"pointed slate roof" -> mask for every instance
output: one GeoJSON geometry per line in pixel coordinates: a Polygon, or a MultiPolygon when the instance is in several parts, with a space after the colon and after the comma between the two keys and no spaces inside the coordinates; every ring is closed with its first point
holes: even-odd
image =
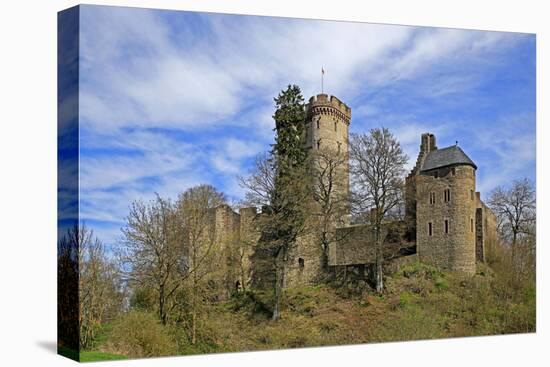
{"type": "Polygon", "coordinates": [[[469,165],[477,169],[477,167],[473,161],[467,156],[461,148],[456,145],[440,149],[434,150],[428,153],[421,168],[421,171],[426,171],[438,168],[455,165],[469,165]]]}

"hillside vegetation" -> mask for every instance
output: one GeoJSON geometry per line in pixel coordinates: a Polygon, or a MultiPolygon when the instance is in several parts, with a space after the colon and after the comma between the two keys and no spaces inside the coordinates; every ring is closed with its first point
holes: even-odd
{"type": "Polygon", "coordinates": [[[201,322],[199,342],[193,345],[187,342],[188,338],[179,327],[161,326],[152,314],[133,311],[107,327],[95,351],[131,357],[242,351],[366,343],[531,332],[535,332],[535,283],[528,282],[514,283],[511,277],[496,272],[487,266],[481,264],[476,276],[468,278],[445,272],[421,263],[413,263],[386,278],[386,293],[378,295],[367,286],[328,284],[287,290],[281,320],[272,322],[268,296],[249,292],[236,296],[229,300],[211,305],[201,322]]]}

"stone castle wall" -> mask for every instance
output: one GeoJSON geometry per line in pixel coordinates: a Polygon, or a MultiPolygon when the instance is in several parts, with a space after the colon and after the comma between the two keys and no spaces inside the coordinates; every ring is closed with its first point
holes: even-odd
{"type": "Polygon", "coordinates": [[[289,251],[285,266],[285,287],[293,287],[301,285],[312,285],[319,282],[323,275],[323,255],[322,250],[318,236],[311,234],[299,236],[294,247],[289,251]]]}
{"type": "Polygon", "coordinates": [[[251,260],[254,250],[254,246],[258,243],[260,235],[256,229],[254,223],[254,221],[258,214],[256,208],[252,207],[248,208],[242,208],[239,210],[240,218],[240,227],[239,231],[240,235],[240,241],[236,250],[237,256],[235,264],[237,267],[237,281],[239,281],[241,288],[245,290],[249,288],[251,284],[251,260]]]}
{"type": "Polygon", "coordinates": [[[491,241],[497,241],[497,220],[496,216],[492,211],[480,198],[480,193],[476,191],[476,260],[479,262],[485,262],[486,252],[487,246],[489,246],[491,241]]]}
{"type": "MultiPolygon", "coordinates": [[[[415,166],[405,180],[405,220],[385,223],[383,229],[386,240],[384,244],[384,255],[390,265],[399,266],[399,259],[404,258],[408,261],[420,260],[453,271],[474,275],[477,261],[484,261],[486,244],[491,239],[496,239],[496,217],[481,200],[476,190],[476,169],[474,164],[458,164],[444,165],[429,171],[422,171],[425,161],[432,151],[438,150],[434,134],[422,134],[419,154],[415,166]]],[[[325,259],[318,234],[312,233],[300,236],[285,258],[285,288],[318,283],[327,275],[325,265],[338,268],[357,267],[364,269],[375,262],[375,246],[373,228],[368,224],[350,226],[347,222],[339,219],[333,226],[335,240],[329,246],[327,259],[325,259]]],[[[253,286],[272,284],[274,272],[270,249],[259,246],[260,234],[255,227],[254,221],[259,215],[254,208],[241,208],[237,214],[226,204],[211,211],[212,232],[217,242],[222,243],[227,255],[226,269],[227,287],[237,291],[253,286]]],[[[342,154],[345,158],[345,166],[337,183],[341,191],[349,196],[349,127],[351,119],[351,109],[336,97],[320,94],[311,98],[306,106],[307,118],[305,144],[312,152],[342,154]]]]}
{"type": "Polygon", "coordinates": [[[475,194],[475,169],[467,164],[455,167],[440,169],[416,176],[416,240],[419,259],[453,271],[458,271],[469,274],[474,274],[476,267],[475,232],[476,201],[475,194]],[[451,196],[446,200],[446,189],[451,196]]]}

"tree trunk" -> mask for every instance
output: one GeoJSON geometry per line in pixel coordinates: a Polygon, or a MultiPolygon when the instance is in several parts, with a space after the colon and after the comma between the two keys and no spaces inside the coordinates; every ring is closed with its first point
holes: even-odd
{"type": "Polygon", "coordinates": [[[163,325],[166,325],[165,304],[164,303],[164,287],[161,287],[159,291],[159,317],[163,325]]]}
{"type": "Polygon", "coordinates": [[[382,263],[381,261],[377,259],[376,264],[375,274],[376,282],[376,290],[379,294],[383,291],[384,287],[383,280],[383,276],[382,263]]]}
{"type": "Polygon", "coordinates": [[[328,237],[326,232],[323,232],[322,237],[322,246],[323,250],[322,257],[322,267],[323,271],[328,271],[328,260],[329,242],[328,237]]]}
{"type": "Polygon", "coordinates": [[[513,235],[511,247],[512,262],[515,264],[516,260],[516,250],[517,234],[516,230],[513,230],[513,235]]]}
{"type": "Polygon", "coordinates": [[[382,246],[380,225],[376,225],[375,232],[376,245],[375,254],[375,286],[378,293],[382,292],[384,288],[383,279],[383,255],[382,246]]]}
{"type": "Polygon", "coordinates": [[[275,284],[275,294],[274,307],[272,319],[276,321],[280,319],[281,309],[280,311],[283,288],[284,274],[283,259],[284,257],[282,249],[277,256],[275,262],[276,260],[276,267],[275,271],[276,275],[275,284]]]}
{"type": "Polygon", "coordinates": [[[194,270],[193,269],[193,274],[192,281],[193,279],[192,288],[192,324],[191,343],[193,346],[196,342],[196,327],[197,309],[196,311],[197,303],[196,299],[197,297],[197,282],[198,282],[196,269],[197,259],[197,251],[196,247],[193,247],[193,258],[192,258],[194,270]]]}

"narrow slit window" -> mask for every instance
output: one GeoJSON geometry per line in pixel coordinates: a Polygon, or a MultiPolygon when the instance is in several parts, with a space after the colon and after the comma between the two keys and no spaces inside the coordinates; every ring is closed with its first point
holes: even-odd
{"type": "Polygon", "coordinates": [[[341,142],[337,142],[337,153],[340,154],[341,152],[341,142]]]}
{"type": "Polygon", "coordinates": [[[334,124],[334,131],[337,132],[337,122],[335,119],[334,124]]]}
{"type": "Polygon", "coordinates": [[[321,145],[321,140],[320,138],[317,142],[317,149],[320,149],[321,145]]]}
{"type": "Polygon", "coordinates": [[[432,236],[433,233],[432,228],[432,222],[429,222],[428,225],[428,232],[429,236],[432,236]]]}
{"type": "Polygon", "coordinates": [[[470,218],[470,223],[471,231],[473,234],[474,228],[474,223],[473,218],[470,218]]]}
{"type": "Polygon", "coordinates": [[[447,220],[445,220],[445,233],[448,234],[449,232],[449,221],[447,220]]]}
{"type": "Polygon", "coordinates": [[[444,192],[444,200],[445,202],[449,202],[450,200],[450,189],[445,189],[444,192]]]}
{"type": "Polygon", "coordinates": [[[321,128],[320,127],[320,119],[317,119],[316,122],[317,129],[321,128]]]}

